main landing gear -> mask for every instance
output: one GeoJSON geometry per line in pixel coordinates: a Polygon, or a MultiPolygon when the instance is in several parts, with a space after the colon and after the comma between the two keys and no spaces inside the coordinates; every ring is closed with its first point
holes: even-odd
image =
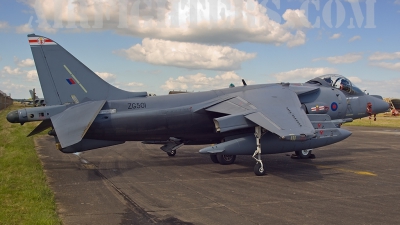
{"type": "Polygon", "coordinates": [[[312,149],[306,149],[308,150],[295,151],[295,155],[292,156],[295,157],[298,159],[306,159],[310,158],[312,159],[316,157],[314,156],[316,155],[312,154],[312,149]]]}
{"type": "Polygon", "coordinates": [[[255,133],[254,133],[256,140],[256,145],[257,147],[252,157],[256,160],[256,164],[254,168],[254,171],[255,175],[260,176],[266,175],[265,174],[264,165],[263,165],[261,157],[261,145],[260,140],[263,134],[262,132],[262,128],[260,126],[256,126],[258,127],[255,127],[255,133]]]}
{"type": "Polygon", "coordinates": [[[236,158],[236,155],[232,155],[216,154],[210,154],[210,159],[215,163],[220,163],[222,165],[229,165],[234,163],[236,158]]]}

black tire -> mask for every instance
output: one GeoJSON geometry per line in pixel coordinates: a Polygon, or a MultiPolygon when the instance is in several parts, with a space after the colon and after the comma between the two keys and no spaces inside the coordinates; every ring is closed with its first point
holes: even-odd
{"type": "Polygon", "coordinates": [[[296,154],[298,158],[302,159],[306,159],[311,157],[312,153],[312,150],[303,150],[299,151],[295,151],[295,155],[296,154]]]}
{"type": "Polygon", "coordinates": [[[255,166],[254,167],[254,171],[255,175],[260,176],[261,176],[265,175],[266,171],[265,171],[264,167],[262,167],[260,163],[257,162],[255,166]]]}
{"type": "Polygon", "coordinates": [[[213,163],[219,163],[218,159],[216,154],[210,154],[210,159],[211,159],[213,163]]]}
{"type": "Polygon", "coordinates": [[[236,155],[229,155],[217,154],[217,158],[218,162],[222,165],[226,165],[233,164],[236,158],[236,155]]]}
{"type": "Polygon", "coordinates": [[[171,150],[171,152],[167,152],[168,156],[170,156],[171,157],[176,155],[176,150],[171,150]]]}

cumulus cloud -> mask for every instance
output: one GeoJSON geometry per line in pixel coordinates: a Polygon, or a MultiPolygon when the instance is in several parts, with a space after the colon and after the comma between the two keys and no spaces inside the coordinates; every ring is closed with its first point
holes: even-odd
{"type": "Polygon", "coordinates": [[[310,79],[315,78],[315,77],[327,74],[334,74],[338,72],[335,68],[323,67],[319,67],[321,68],[302,68],[280,73],[272,74],[279,82],[305,82],[310,79]]]}
{"type": "Polygon", "coordinates": [[[370,61],[378,61],[387,60],[400,59],[400,52],[387,53],[385,52],[374,52],[369,58],[370,61]]]}
{"type": "Polygon", "coordinates": [[[145,38],[140,46],[140,44],[135,45],[128,49],[124,49],[114,52],[133,61],[140,61],[158,65],[164,65],[181,67],[195,69],[231,70],[235,69],[239,69],[242,63],[247,60],[254,58],[257,54],[243,52],[233,48],[225,46],[211,46],[193,43],[168,41],[157,39],[153,39],[145,38]]]}
{"type": "Polygon", "coordinates": [[[10,75],[18,75],[23,73],[23,71],[19,68],[15,68],[13,69],[9,66],[5,66],[2,71],[2,73],[10,75]]]}
{"type": "Polygon", "coordinates": [[[115,82],[116,78],[116,75],[112,74],[113,73],[103,72],[95,72],[96,74],[104,80],[110,83],[111,83],[115,82]]]}
{"type": "Polygon", "coordinates": [[[142,87],[145,85],[142,83],[135,82],[131,82],[126,85],[129,87],[142,87]]]}
{"type": "Polygon", "coordinates": [[[215,89],[226,88],[232,83],[235,85],[241,85],[241,79],[234,71],[230,71],[213,77],[208,77],[205,74],[199,73],[193,75],[181,76],[175,79],[170,77],[161,87],[162,89],[167,90],[182,90],[197,91],[201,91],[215,89]]]}
{"type": "Polygon", "coordinates": [[[324,60],[334,64],[353,63],[362,59],[363,58],[363,54],[361,53],[348,53],[348,54],[340,56],[336,56],[323,58],[317,58],[312,60],[315,61],[324,60]]]}
{"type": "Polygon", "coordinates": [[[0,21],[0,30],[5,29],[7,29],[9,26],[8,22],[4,21],[0,21]]]}
{"type": "Polygon", "coordinates": [[[341,37],[341,33],[337,33],[333,34],[330,38],[331,39],[337,39],[341,37]]]}
{"type": "Polygon", "coordinates": [[[16,28],[16,32],[19,33],[25,33],[23,34],[33,33],[34,31],[34,30],[31,25],[31,24],[28,23],[17,27],[16,28]]]}
{"type": "Polygon", "coordinates": [[[27,71],[27,73],[26,77],[28,81],[38,81],[38,75],[36,70],[29,70],[31,71],[27,71]]]}
{"type": "Polygon", "coordinates": [[[363,79],[362,82],[355,84],[362,90],[366,90],[367,93],[373,94],[380,95],[384,97],[394,97],[399,98],[400,96],[400,91],[398,87],[400,86],[400,78],[396,78],[394,79],[390,79],[386,80],[382,79],[378,80],[367,80],[363,79]]]}
{"type": "Polygon", "coordinates": [[[370,63],[370,65],[382,68],[391,70],[400,71],[400,62],[395,63],[385,62],[377,62],[375,63],[370,63]]]}
{"type": "Polygon", "coordinates": [[[355,36],[349,39],[349,42],[353,42],[357,40],[361,40],[361,36],[357,36],[359,35],[355,36]]]}
{"type": "Polygon", "coordinates": [[[358,77],[347,77],[351,82],[357,84],[357,83],[361,83],[362,81],[362,79],[358,77]]]}
{"type": "Polygon", "coordinates": [[[29,59],[21,60],[16,57],[14,57],[14,61],[17,66],[22,67],[31,67],[35,65],[34,62],[34,60],[33,59],[29,59]]]}
{"type": "Polygon", "coordinates": [[[213,43],[253,42],[280,45],[285,43],[290,47],[304,44],[306,39],[305,31],[312,27],[305,14],[304,10],[296,10],[288,9],[282,16],[284,23],[278,23],[268,17],[266,8],[256,0],[226,0],[204,1],[167,0],[151,1],[127,1],[111,0],[107,1],[87,0],[74,1],[64,0],[26,0],[27,4],[33,8],[38,16],[39,28],[49,28],[51,21],[53,29],[68,28],[88,31],[105,30],[111,30],[117,33],[145,38],[152,38],[186,42],[213,43]]]}

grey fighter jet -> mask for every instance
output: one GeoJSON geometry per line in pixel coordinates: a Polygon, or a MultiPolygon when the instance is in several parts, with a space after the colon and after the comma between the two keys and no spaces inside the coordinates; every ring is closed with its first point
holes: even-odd
{"type": "Polygon", "coordinates": [[[12,123],[22,123],[36,121],[43,121],[28,135],[33,135],[50,128],[49,135],[54,136],[57,148],[65,153],[79,152],[123,143],[127,141],[141,141],[148,144],[162,144],[161,149],[171,156],[175,155],[177,149],[183,145],[193,145],[216,144],[200,150],[200,153],[210,154],[212,161],[227,164],[233,163],[237,155],[252,155],[256,162],[254,169],[255,175],[264,175],[265,171],[260,155],[295,151],[301,158],[309,157],[310,153],[307,149],[317,148],[338,142],[350,136],[351,132],[340,128],[340,124],[359,118],[386,111],[390,105],[378,97],[366,95],[343,76],[335,75],[325,75],[301,84],[279,83],[272,84],[246,85],[217,90],[201,92],[149,97],[146,92],[127,92],[108,84],[57,43],[48,38],[32,34],[28,38],[38,73],[43,93],[47,103],[46,107],[20,109],[9,113],[6,119],[12,123]]]}

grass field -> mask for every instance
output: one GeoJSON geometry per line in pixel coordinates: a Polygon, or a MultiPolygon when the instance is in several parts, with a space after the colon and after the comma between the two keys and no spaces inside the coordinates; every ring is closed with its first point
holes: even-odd
{"type": "Polygon", "coordinates": [[[384,127],[399,128],[400,130],[400,116],[393,116],[381,114],[378,114],[376,118],[378,119],[375,122],[372,117],[371,121],[367,116],[366,118],[358,119],[354,120],[353,122],[344,124],[344,126],[356,126],[375,127],[384,127]]]}
{"type": "Polygon", "coordinates": [[[55,205],[54,196],[47,184],[41,163],[35,151],[33,137],[26,138],[26,135],[30,133],[38,123],[27,123],[22,126],[19,124],[11,124],[6,121],[6,116],[9,111],[17,109],[22,105],[16,104],[6,109],[0,111],[0,224],[61,224],[61,220],[57,216],[55,205]]]}

